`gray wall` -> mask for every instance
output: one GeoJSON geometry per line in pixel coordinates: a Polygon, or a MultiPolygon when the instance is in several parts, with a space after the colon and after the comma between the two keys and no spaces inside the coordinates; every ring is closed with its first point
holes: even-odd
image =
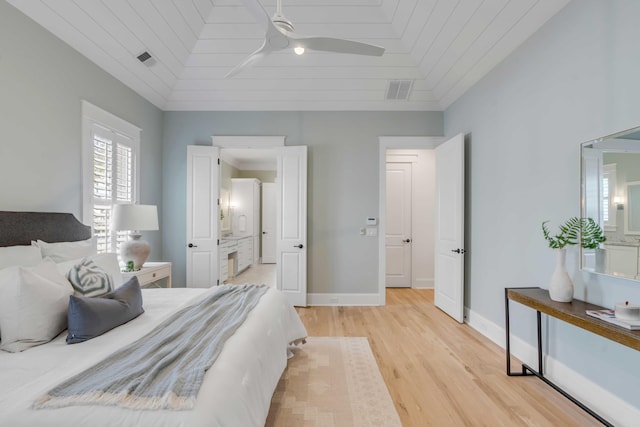
{"type": "Polygon", "coordinates": [[[378,216],[378,172],[379,151],[378,136],[387,135],[412,136],[416,135],[437,136],[442,135],[442,113],[436,112],[274,112],[270,113],[248,112],[165,112],[163,137],[164,144],[163,159],[163,216],[168,226],[164,229],[163,240],[164,256],[174,263],[174,280],[177,286],[185,284],[186,195],[186,145],[211,145],[211,135],[287,135],[286,145],[309,145],[308,183],[308,291],[312,293],[377,293],[377,239],[360,237],[359,228],[365,226],[366,216],[378,216]]]}
{"type": "MultiPolygon", "coordinates": [[[[463,131],[468,139],[467,200],[467,262],[466,305],[473,311],[500,326],[504,327],[504,288],[510,286],[548,285],[555,264],[553,251],[548,249],[540,231],[541,221],[549,219],[556,225],[570,217],[580,215],[580,143],[595,138],[640,125],[640,81],[639,77],[640,3],[632,1],[581,0],[572,2],[514,53],[445,112],[445,133],[448,137],[463,131]]],[[[640,353],[559,322],[549,321],[544,332],[549,334],[548,351],[551,356],[635,406],[640,408],[640,396],[636,389],[640,379],[640,353]]],[[[608,307],[626,299],[640,304],[640,283],[602,277],[578,271],[578,251],[574,248],[568,252],[568,269],[576,287],[575,296],[608,307]]],[[[512,323],[516,334],[534,344],[534,314],[515,305],[512,323]]]]}
{"type": "MultiPolygon", "coordinates": [[[[141,202],[161,205],[162,152],[161,148],[162,112],[4,1],[0,1],[0,131],[0,210],[65,211],[82,218],[81,117],[81,100],[84,99],[142,128],[141,141],[141,202]]],[[[152,245],[151,259],[161,259],[161,231],[144,233],[152,245]]]]}

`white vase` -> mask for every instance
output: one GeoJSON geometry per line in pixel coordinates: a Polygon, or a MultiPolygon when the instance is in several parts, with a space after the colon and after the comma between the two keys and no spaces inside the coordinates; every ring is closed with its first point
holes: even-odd
{"type": "Polygon", "coordinates": [[[567,272],[566,267],[566,249],[556,249],[556,267],[551,277],[551,280],[549,286],[549,295],[552,300],[560,302],[569,302],[573,300],[574,287],[572,281],[567,272]]]}

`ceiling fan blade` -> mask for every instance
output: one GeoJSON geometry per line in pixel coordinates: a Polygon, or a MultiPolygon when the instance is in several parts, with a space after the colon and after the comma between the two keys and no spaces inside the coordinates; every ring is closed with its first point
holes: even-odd
{"type": "Polygon", "coordinates": [[[258,23],[262,26],[264,31],[267,32],[273,25],[270,15],[266,11],[261,4],[259,0],[242,0],[245,6],[250,12],[254,17],[258,23]]]}
{"type": "Polygon", "coordinates": [[[230,78],[234,76],[243,70],[251,67],[269,54],[270,50],[266,48],[266,41],[260,49],[252,53],[225,75],[225,78],[230,78]]]}
{"type": "Polygon", "coordinates": [[[382,56],[385,51],[384,47],[343,39],[324,37],[300,37],[289,35],[289,37],[306,49],[312,50],[332,52],[373,56],[382,56]]]}

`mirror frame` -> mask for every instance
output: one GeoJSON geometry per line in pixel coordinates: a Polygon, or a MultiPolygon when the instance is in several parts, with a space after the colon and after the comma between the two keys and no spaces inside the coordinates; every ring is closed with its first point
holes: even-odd
{"type": "MultiPolygon", "coordinates": [[[[596,144],[606,144],[606,140],[617,139],[623,139],[624,136],[633,135],[638,137],[637,140],[638,148],[632,150],[624,147],[623,143],[621,147],[611,147],[610,152],[636,152],[640,155],[640,127],[635,127],[626,130],[584,142],[580,144],[580,200],[581,204],[580,209],[580,217],[587,217],[586,210],[587,206],[586,183],[587,178],[586,173],[587,165],[585,159],[585,148],[590,148],[596,144]]],[[[579,249],[580,256],[579,265],[581,271],[600,275],[636,281],[640,281],[640,274],[633,277],[605,272],[602,264],[598,265],[597,255],[598,249],[584,249],[580,244],[579,249]],[[594,268],[588,268],[585,265],[585,259],[586,251],[593,251],[594,257],[594,268]]],[[[625,202],[624,224],[616,224],[616,227],[624,227],[624,234],[640,235],[640,229],[628,232],[628,216],[631,210],[627,199],[625,202]]],[[[607,230],[602,220],[602,196],[599,190],[598,199],[598,222],[606,234],[607,230]]],[[[607,242],[605,242],[599,246],[600,250],[607,242]]],[[[639,266],[638,270],[640,271],[640,259],[638,259],[639,266]]],[[[638,247],[638,252],[640,255],[640,247],[638,247]]],[[[630,184],[640,184],[640,182],[635,183],[630,184]]],[[[607,149],[606,145],[603,149],[607,149]]],[[[640,209],[640,201],[638,206],[640,209]]]]}

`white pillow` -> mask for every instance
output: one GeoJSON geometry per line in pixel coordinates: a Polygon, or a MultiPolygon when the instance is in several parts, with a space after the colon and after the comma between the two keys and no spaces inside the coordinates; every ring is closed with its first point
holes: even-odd
{"type": "Polygon", "coordinates": [[[87,258],[83,258],[80,262],[76,264],[71,268],[66,277],[74,288],[74,292],[75,296],[94,297],[102,296],[114,290],[114,284],[112,276],[110,275],[93,261],[87,258]]]}
{"type": "MultiPolygon", "coordinates": [[[[124,283],[117,257],[117,254],[113,253],[102,253],[86,257],[88,259],[92,261],[110,275],[113,280],[114,289],[124,283]]],[[[71,269],[76,265],[82,262],[82,258],[80,258],[62,262],[56,264],[59,272],[66,278],[71,269]]]]}
{"type": "Polygon", "coordinates": [[[50,257],[56,263],[85,257],[96,254],[97,252],[95,239],[91,238],[86,240],[73,242],[68,242],[48,243],[40,240],[32,241],[32,245],[39,247],[42,253],[42,258],[50,257]]]}
{"type": "Polygon", "coordinates": [[[50,341],[67,327],[67,313],[69,297],[73,293],[73,289],[66,279],[58,272],[55,264],[51,260],[46,260],[34,268],[18,267],[11,267],[0,272],[0,328],[2,332],[2,340],[0,344],[0,349],[11,352],[18,352],[50,341]]]}
{"type": "Polygon", "coordinates": [[[0,269],[2,269],[13,266],[34,266],[41,262],[42,260],[41,250],[37,247],[31,246],[11,246],[9,247],[0,247],[0,269]]]}
{"type": "Polygon", "coordinates": [[[124,281],[121,270],[116,253],[102,253],[87,257],[91,260],[97,265],[107,272],[107,273],[112,277],[115,289],[124,283],[124,281]]]}

